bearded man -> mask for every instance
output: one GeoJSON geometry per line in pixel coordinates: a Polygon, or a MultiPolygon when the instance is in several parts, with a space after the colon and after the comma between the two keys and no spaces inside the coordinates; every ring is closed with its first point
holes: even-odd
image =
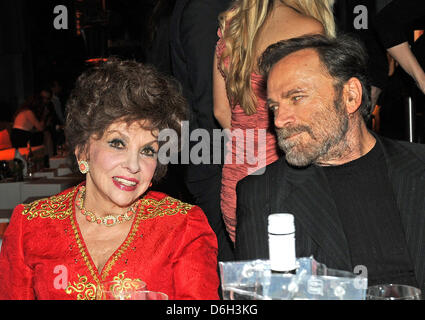
{"type": "Polygon", "coordinates": [[[267,79],[268,104],[273,113],[279,144],[286,156],[267,166],[265,174],[248,176],[237,185],[237,207],[236,254],[237,260],[268,259],[267,216],[273,213],[291,213],[295,217],[297,257],[307,257],[313,255],[315,259],[331,268],[352,271],[361,264],[367,268],[368,284],[393,283],[408,284],[425,290],[425,145],[395,141],[380,137],[368,130],[365,124],[370,108],[370,88],[367,77],[367,58],[362,44],[346,35],[332,40],[319,35],[311,35],[279,42],[269,47],[260,58],[259,68],[267,79]]]}

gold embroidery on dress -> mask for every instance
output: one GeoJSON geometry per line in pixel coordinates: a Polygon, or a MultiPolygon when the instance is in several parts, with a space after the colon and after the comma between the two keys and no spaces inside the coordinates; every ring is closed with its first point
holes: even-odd
{"type": "Polygon", "coordinates": [[[104,268],[102,272],[102,280],[106,279],[110,271],[115,264],[133,241],[139,227],[141,220],[151,219],[157,217],[162,217],[165,215],[170,216],[178,213],[185,214],[195,206],[187,204],[168,196],[160,200],[149,198],[143,198],[139,200],[141,203],[136,210],[137,214],[132,230],[124,244],[121,246],[104,268]]]}
{"type": "Polygon", "coordinates": [[[82,239],[80,238],[78,230],[72,211],[74,207],[74,203],[72,203],[71,208],[71,213],[70,218],[71,226],[73,230],[75,239],[81,255],[85,263],[88,268],[90,273],[95,281],[96,281],[97,285],[100,285],[100,281],[98,277],[97,278],[97,273],[90,262],[89,256],[86,253],[82,239]]]}
{"type": "MultiPolygon", "coordinates": [[[[195,206],[187,204],[168,196],[163,199],[159,200],[148,198],[143,198],[139,200],[139,204],[137,207],[135,220],[131,230],[125,241],[109,260],[102,270],[100,276],[102,280],[106,279],[111,269],[128,248],[133,241],[138,230],[141,220],[151,219],[157,217],[170,216],[178,213],[185,214],[195,206]]],[[[101,281],[97,275],[97,273],[91,262],[89,257],[86,252],[82,239],[80,237],[73,214],[74,202],[71,205],[71,212],[70,219],[76,241],[80,252],[94,280],[100,285],[101,281]]],[[[77,186],[73,193],[77,191],[77,186]]]]}
{"type": "Polygon", "coordinates": [[[38,217],[42,218],[46,218],[57,219],[62,220],[67,218],[71,215],[72,211],[72,207],[69,203],[72,199],[77,187],[75,187],[73,191],[65,194],[57,195],[35,201],[29,204],[25,204],[22,213],[24,215],[28,215],[26,220],[31,220],[38,217]]]}
{"type": "Polygon", "coordinates": [[[135,279],[125,278],[125,275],[126,271],[121,271],[117,276],[113,277],[112,283],[110,284],[108,288],[104,288],[104,290],[109,291],[110,291],[115,295],[117,295],[122,292],[125,291],[135,289],[133,290],[138,290],[144,289],[145,285],[143,281],[139,279],[135,279]]]}
{"type": "Polygon", "coordinates": [[[180,201],[168,196],[160,200],[153,199],[149,198],[145,199],[142,199],[142,203],[145,207],[146,212],[141,219],[145,220],[154,218],[158,216],[162,217],[166,215],[169,216],[174,215],[178,213],[185,214],[195,206],[180,201]]]}
{"type": "Polygon", "coordinates": [[[139,203],[136,210],[137,214],[135,219],[134,224],[128,236],[126,241],[122,244],[118,250],[113,256],[112,258],[107,264],[102,271],[102,279],[105,280],[113,266],[116,262],[127,249],[133,240],[138,230],[142,215],[141,212],[141,206],[139,203]]]}
{"type": "MultiPolygon", "coordinates": [[[[101,299],[101,290],[99,291],[99,286],[89,282],[87,276],[81,276],[77,274],[78,280],[77,282],[69,283],[65,291],[69,295],[77,292],[77,300],[90,300],[101,299]]],[[[125,273],[128,271],[123,271],[113,278],[112,283],[108,288],[103,288],[107,291],[111,291],[114,296],[120,296],[123,292],[127,292],[133,290],[144,289],[145,283],[141,280],[136,278],[136,279],[125,278],[125,273]]]]}
{"type": "Polygon", "coordinates": [[[95,284],[88,282],[88,280],[87,276],[81,276],[77,274],[78,280],[78,282],[73,282],[73,284],[72,285],[70,281],[65,291],[66,293],[70,295],[70,294],[77,293],[77,300],[92,300],[96,299],[96,294],[97,288],[95,284]]]}

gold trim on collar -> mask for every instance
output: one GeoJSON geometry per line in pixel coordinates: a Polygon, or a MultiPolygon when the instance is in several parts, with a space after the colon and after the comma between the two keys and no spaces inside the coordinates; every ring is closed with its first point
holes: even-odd
{"type": "Polygon", "coordinates": [[[142,217],[143,220],[151,219],[157,217],[170,216],[174,215],[178,213],[185,214],[195,206],[183,202],[174,198],[168,196],[160,200],[157,200],[152,198],[148,198],[142,199],[142,203],[145,208],[146,213],[142,217]]]}
{"type": "Polygon", "coordinates": [[[25,204],[21,215],[28,215],[26,220],[31,220],[38,217],[43,218],[47,218],[63,220],[69,217],[72,213],[72,206],[70,206],[70,202],[72,202],[76,187],[75,187],[73,191],[67,193],[53,196],[46,198],[40,199],[29,204],[25,204]]]}
{"type": "Polygon", "coordinates": [[[138,232],[139,227],[143,210],[141,210],[142,206],[142,200],[137,200],[140,202],[137,206],[136,210],[137,214],[133,225],[132,226],[131,230],[123,244],[122,244],[109,260],[105,266],[104,267],[101,273],[102,280],[106,279],[110,271],[115,264],[133,241],[137,232],[138,232]]]}
{"type": "MultiPolygon", "coordinates": [[[[101,272],[94,266],[82,238],[80,237],[79,230],[76,224],[74,214],[70,214],[70,219],[76,241],[81,255],[93,278],[99,286],[107,277],[109,273],[115,264],[127,250],[130,245],[134,240],[136,235],[139,230],[139,226],[142,220],[152,219],[157,217],[170,216],[178,214],[187,214],[187,212],[195,206],[187,204],[168,196],[160,200],[158,200],[151,198],[143,198],[138,201],[135,220],[126,239],[108,260],[101,272]]],[[[75,197],[72,197],[71,213],[74,213],[75,201],[75,197]]],[[[77,186],[74,190],[73,194],[76,194],[79,186],[77,186]]]]}

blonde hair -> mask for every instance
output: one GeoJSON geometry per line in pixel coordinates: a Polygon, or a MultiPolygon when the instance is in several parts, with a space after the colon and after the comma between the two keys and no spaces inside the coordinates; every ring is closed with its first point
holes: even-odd
{"type": "Polygon", "coordinates": [[[233,108],[238,102],[247,115],[255,114],[257,110],[256,105],[257,100],[252,90],[251,83],[251,74],[254,66],[255,50],[254,46],[256,35],[272,9],[273,1],[280,1],[290,7],[302,14],[313,17],[323,24],[327,36],[334,37],[336,32],[332,9],[334,0],[235,0],[231,6],[231,9],[220,14],[219,19],[220,26],[226,46],[220,58],[220,66],[226,76],[226,91],[233,108]],[[229,61],[228,69],[224,63],[227,57],[229,61]]]}

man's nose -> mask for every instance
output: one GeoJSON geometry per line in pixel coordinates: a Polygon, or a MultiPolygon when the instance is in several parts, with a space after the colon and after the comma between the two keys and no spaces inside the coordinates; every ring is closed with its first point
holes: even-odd
{"type": "Polygon", "coordinates": [[[278,108],[274,111],[274,123],[277,128],[281,128],[285,127],[289,124],[294,122],[295,120],[294,110],[293,109],[288,107],[284,104],[280,104],[278,108]]]}

